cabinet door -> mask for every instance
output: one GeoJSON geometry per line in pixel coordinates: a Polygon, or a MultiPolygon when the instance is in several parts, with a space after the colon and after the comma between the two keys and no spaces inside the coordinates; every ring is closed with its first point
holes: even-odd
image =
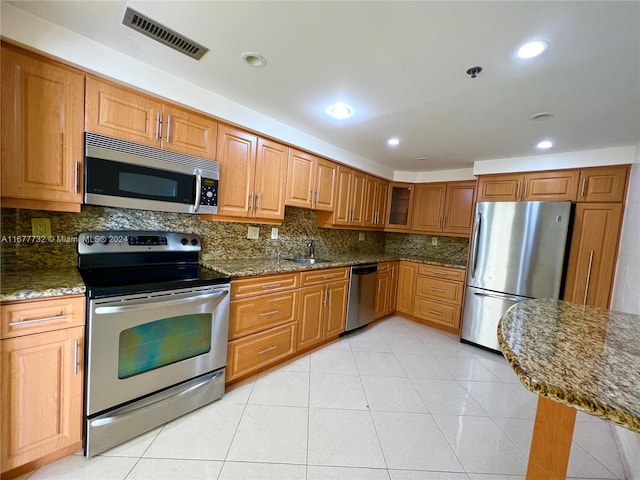
{"type": "Polygon", "coordinates": [[[337,182],[337,187],[336,200],[334,214],[334,224],[341,225],[349,225],[352,217],[351,194],[351,187],[354,174],[354,170],[341,165],[338,167],[337,182]]]}
{"type": "Polygon", "coordinates": [[[414,263],[401,261],[399,265],[398,276],[398,289],[396,310],[400,312],[411,314],[413,312],[414,300],[415,281],[417,272],[417,265],[414,263]]]}
{"type": "Polygon", "coordinates": [[[257,146],[257,136],[224,125],[220,125],[218,132],[218,158],[220,165],[220,177],[218,197],[218,214],[241,217],[252,216],[255,206],[254,175],[257,146]]]}
{"type": "Polygon", "coordinates": [[[160,147],[162,131],[160,120],[162,109],[162,103],[154,98],[146,96],[132,90],[99,80],[92,77],[86,77],[86,105],[85,114],[86,130],[92,132],[157,147],[160,147]]]}
{"type": "Polygon", "coordinates": [[[81,447],[82,435],[82,389],[83,385],[82,352],[84,326],[14,338],[0,341],[2,382],[1,389],[2,432],[1,463],[3,472],[57,452],[81,447]]]}
{"type": "Polygon", "coordinates": [[[315,157],[305,152],[290,148],[289,151],[287,170],[286,192],[285,205],[304,208],[312,208],[312,200],[314,197],[314,175],[315,157]]]}
{"type": "Polygon", "coordinates": [[[545,171],[525,174],[524,179],[524,185],[521,199],[525,201],[576,201],[578,185],[579,171],[575,170],[565,170],[563,171],[545,171]]]}
{"type": "Polygon", "coordinates": [[[410,226],[413,202],[414,185],[410,184],[396,183],[389,183],[389,192],[388,205],[386,210],[385,223],[385,230],[398,231],[409,231],[410,226]]]}
{"type": "Polygon", "coordinates": [[[322,322],[327,295],[325,284],[301,289],[300,294],[300,312],[298,340],[298,349],[304,349],[320,343],[323,339],[323,327],[322,322]]]}
{"type": "Polygon", "coordinates": [[[216,160],[217,132],[217,122],[209,118],[172,105],[163,105],[163,131],[162,148],[190,155],[216,160]]]}
{"type": "Polygon", "coordinates": [[[389,182],[379,179],[378,178],[377,194],[376,198],[375,215],[375,222],[376,226],[380,229],[384,229],[385,219],[384,219],[386,210],[389,182]]]}
{"type": "Polygon", "coordinates": [[[278,143],[260,138],[258,142],[255,172],[255,193],[256,191],[255,217],[273,219],[284,219],[284,211],[288,148],[278,143]]]}
{"type": "Polygon", "coordinates": [[[363,226],[373,227],[376,226],[376,213],[378,189],[378,179],[375,177],[367,176],[365,182],[365,189],[363,205],[363,226]]]}
{"type": "MultiPolygon", "coordinates": [[[[76,205],[55,208],[51,205],[43,204],[44,208],[78,211],[82,200],[82,164],[84,156],[83,100],[84,76],[79,72],[34,55],[3,45],[1,63],[2,70],[1,115],[2,196],[20,199],[66,202],[76,205]]],[[[10,206],[5,201],[2,206],[10,206]]]]}
{"type": "Polygon", "coordinates": [[[626,188],[628,169],[626,165],[596,168],[583,169],[580,174],[580,191],[578,197],[578,202],[623,202],[626,188]]]}
{"type": "Polygon", "coordinates": [[[398,276],[399,262],[392,262],[390,265],[390,274],[389,291],[389,295],[388,308],[387,313],[392,313],[396,311],[397,300],[398,292],[398,276]]]}
{"type": "Polygon", "coordinates": [[[328,293],[327,304],[325,310],[325,317],[324,338],[336,336],[344,331],[346,319],[346,312],[348,292],[348,281],[330,283],[326,286],[328,293]]]}
{"type": "Polygon", "coordinates": [[[604,308],[609,308],[610,297],[614,274],[622,216],[622,204],[603,204],[577,203],[570,252],[564,299],[575,303],[604,308]]]}
{"type": "Polygon", "coordinates": [[[457,182],[447,184],[445,206],[443,220],[443,232],[447,233],[470,236],[472,224],[473,203],[476,185],[475,181],[469,182],[457,182]]]}
{"type": "Polygon", "coordinates": [[[315,197],[312,207],[318,210],[333,211],[335,207],[335,194],[338,166],[335,162],[321,158],[317,158],[315,165],[314,185],[315,197]]]}
{"type": "Polygon", "coordinates": [[[478,182],[478,196],[477,201],[519,201],[524,178],[523,174],[513,174],[511,175],[494,175],[480,176],[478,182]]]}
{"type": "Polygon", "coordinates": [[[390,272],[386,272],[380,273],[379,271],[377,279],[377,285],[375,309],[374,318],[380,318],[386,315],[388,311],[389,295],[390,280],[391,276],[390,272]]]}
{"type": "Polygon", "coordinates": [[[411,230],[422,232],[429,232],[436,233],[441,231],[442,227],[442,212],[444,208],[446,184],[442,183],[435,183],[431,184],[422,184],[416,186],[414,199],[413,216],[411,224],[411,230]]]}
{"type": "Polygon", "coordinates": [[[354,171],[352,179],[351,192],[351,206],[352,212],[350,224],[353,225],[362,225],[364,220],[364,201],[365,187],[367,176],[363,173],[358,171],[354,171]]]}

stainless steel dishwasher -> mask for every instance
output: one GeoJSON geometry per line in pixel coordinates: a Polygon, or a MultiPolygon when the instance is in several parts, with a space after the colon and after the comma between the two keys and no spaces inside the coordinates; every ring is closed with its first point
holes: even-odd
{"type": "Polygon", "coordinates": [[[366,264],[366,265],[351,266],[350,284],[347,309],[347,315],[345,331],[350,331],[370,323],[374,318],[378,264],[366,264]]]}

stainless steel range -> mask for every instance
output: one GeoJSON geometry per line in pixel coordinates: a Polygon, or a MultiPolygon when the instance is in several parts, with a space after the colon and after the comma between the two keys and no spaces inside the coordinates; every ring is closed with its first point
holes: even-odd
{"type": "Polygon", "coordinates": [[[228,329],[230,277],[199,267],[200,238],[196,235],[153,231],[101,231],[81,233],[78,240],[78,268],[87,287],[87,310],[85,410],[85,455],[90,457],[171,420],[220,398],[224,392],[228,329]]]}

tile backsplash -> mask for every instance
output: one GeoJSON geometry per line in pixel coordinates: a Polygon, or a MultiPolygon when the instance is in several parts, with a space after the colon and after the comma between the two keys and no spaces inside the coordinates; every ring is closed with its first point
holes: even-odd
{"type": "Polygon", "coordinates": [[[248,224],[206,221],[195,215],[100,207],[84,205],[80,213],[71,213],[10,209],[1,209],[1,234],[4,240],[0,244],[1,268],[17,269],[27,267],[59,267],[76,265],[76,237],[81,231],[102,230],[162,230],[195,233],[201,236],[203,244],[202,258],[206,260],[240,258],[255,258],[274,257],[279,253],[285,256],[307,255],[307,240],[316,239],[316,256],[329,258],[333,255],[349,253],[384,253],[385,233],[366,231],[364,241],[358,241],[360,231],[352,230],[325,229],[316,227],[316,212],[311,210],[287,207],[283,224],[278,226],[278,240],[271,240],[271,225],[257,225],[260,229],[259,239],[255,240],[246,239],[248,224]],[[40,243],[16,242],[14,237],[31,235],[31,218],[50,218],[53,241],[40,243]]]}
{"type": "Polygon", "coordinates": [[[310,239],[316,239],[316,255],[321,258],[330,258],[334,255],[353,253],[390,254],[426,256],[436,259],[445,258],[459,264],[466,264],[468,249],[468,238],[434,237],[426,235],[364,231],[364,241],[359,240],[360,231],[318,228],[316,224],[316,211],[287,207],[283,224],[278,226],[278,240],[271,240],[271,225],[257,225],[260,231],[258,240],[246,239],[249,224],[206,221],[195,215],[100,207],[84,205],[80,213],[69,213],[12,209],[1,209],[0,267],[9,269],[76,266],[76,239],[79,232],[97,230],[162,230],[195,233],[201,236],[203,245],[202,260],[275,257],[279,252],[284,256],[302,256],[308,253],[306,245],[310,239]],[[31,218],[50,218],[53,241],[41,243],[17,242],[15,236],[31,236],[31,218]],[[432,238],[437,238],[437,245],[432,244],[432,238]]]}

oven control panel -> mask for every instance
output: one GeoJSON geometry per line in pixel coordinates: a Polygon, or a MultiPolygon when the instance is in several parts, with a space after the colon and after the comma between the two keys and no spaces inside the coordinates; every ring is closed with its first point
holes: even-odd
{"type": "Polygon", "coordinates": [[[78,237],[78,254],[107,253],[138,252],[199,252],[201,248],[200,237],[195,234],[172,232],[142,231],[97,231],[80,233],[78,237]]]}

